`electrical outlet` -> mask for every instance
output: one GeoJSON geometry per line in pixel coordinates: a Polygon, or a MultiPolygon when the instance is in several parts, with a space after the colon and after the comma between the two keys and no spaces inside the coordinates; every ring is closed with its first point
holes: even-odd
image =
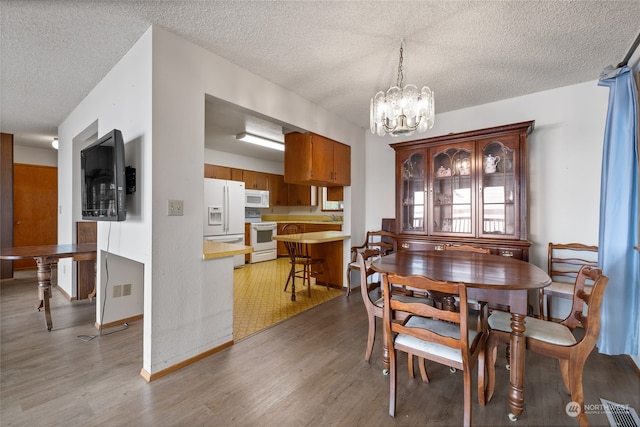
{"type": "Polygon", "coordinates": [[[167,215],[170,216],[182,216],[183,214],[183,200],[168,200],[167,210],[168,209],[167,215]]]}
{"type": "Polygon", "coordinates": [[[122,285],[117,285],[113,286],[113,298],[120,297],[122,294],[122,285]]]}
{"type": "Polygon", "coordinates": [[[122,296],[127,296],[131,295],[131,284],[126,284],[122,285],[122,296]]]}

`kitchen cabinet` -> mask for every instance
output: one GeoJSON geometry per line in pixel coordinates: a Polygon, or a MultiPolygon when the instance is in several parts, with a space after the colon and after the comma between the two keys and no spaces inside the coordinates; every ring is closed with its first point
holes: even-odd
{"type": "Polygon", "coordinates": [[[350,178],[351,151],[349,146],[319,135],[311,133],[294,133],[285,134],[285,155],[284,170],[285,182],[292,184],[303,184],[323,186],[350,186],[350,178]]]}
{"type": "Polygon", "coordinates": [[[247,170],[243,170],[243,180],[245,183],[245,189],[268,190],[269,188],[269,174],[267,173],[247,170]]]}
{"type": "Polygon", "coordinates": [[[288,184],[284,182],[284,176],[275,174],[269,174],[269,182],[270,202],[270,206],[288,206],[288,184]]]}
{"type": "Polygon", "coordinates": [[[204,177],[206,178],[221,179],[237,181],[243,181],[242,172],[243,170],[229,167],[210,164],[204,164],[204,177]]]}
{"type": "Polygon", "coordinates": [[[490,248],[492,253],[528,260],[527,194],[526,141],[534,126],[533,120],[514,124],[406,142],[391,144],[396,153],[396,232],[399,236],[398,244],[400,249],[421,250],[442,249],[444,245],[464,243],[490,248]]]}
{"type": "Polygon", "coordinates": [[[317,206],[317,193],[316,187],[307,185],[292,184],[288,184],[288,206],[317,206]]]}
{"type": "Polygon", "coordinates": [[[327,201],[343,201],[344,199],[344,187],[327,187],[327,201]]]}

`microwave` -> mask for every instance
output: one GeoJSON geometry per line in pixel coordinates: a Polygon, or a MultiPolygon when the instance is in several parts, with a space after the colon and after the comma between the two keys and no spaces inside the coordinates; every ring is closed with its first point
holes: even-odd
{"type": "Polygon", "coordinates": [[[245,189],[245,208],[269,208],[269,191],[265,190],[261,190],[245,189]]]}

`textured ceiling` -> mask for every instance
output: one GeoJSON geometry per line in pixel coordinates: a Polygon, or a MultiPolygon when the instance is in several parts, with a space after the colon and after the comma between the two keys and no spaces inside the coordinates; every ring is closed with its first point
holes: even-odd
{"type": "Polygon", "coordinates": [[[248,1],[62,1],[48,0],[0,1],[0,108],[2,132],[13,133],[16,144],[47,146],[64,119],[152,24],[159,25],[250,71],[288,89],[363,128],[368,128],[369,103],[371,96],[395,83],[400,37],[405,38],[405,84],[428,85],[436,94],[436,114],[512,97],[597,79],[603,66],[620,63],[640,30],[640,1],[248,1]]]}

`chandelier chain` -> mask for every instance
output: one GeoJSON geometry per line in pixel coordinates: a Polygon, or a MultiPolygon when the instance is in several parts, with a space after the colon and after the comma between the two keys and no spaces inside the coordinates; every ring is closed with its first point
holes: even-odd
{"type": "Polygon", "coordinates": [[[397,79],[397,86],[401,88],[402,88],[403,78],[403,45],[401,40],[399,61],[397,79]]]}

